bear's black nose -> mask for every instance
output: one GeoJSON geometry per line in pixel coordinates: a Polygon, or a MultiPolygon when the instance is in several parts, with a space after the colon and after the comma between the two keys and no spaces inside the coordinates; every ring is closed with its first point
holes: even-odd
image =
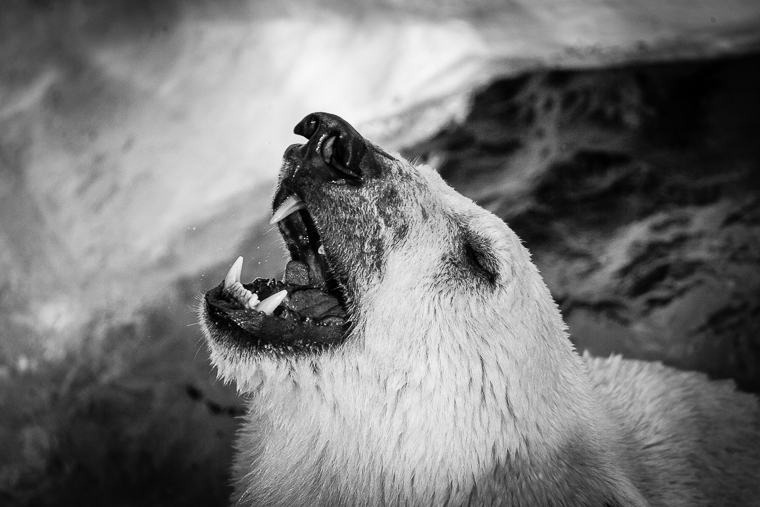
{"type": "Polygon", "coordinates": [[[343,179],[356,183],[360,182],[361,176],[360,163],[366,151],[365,140],[350,124],[338,116],[322,112],[316,112],[308,115],[295,126],[294,133],[309,139],[305,147],[307,153],[318,155],[325,164],[322,176],[329,180],[343,179]]]}

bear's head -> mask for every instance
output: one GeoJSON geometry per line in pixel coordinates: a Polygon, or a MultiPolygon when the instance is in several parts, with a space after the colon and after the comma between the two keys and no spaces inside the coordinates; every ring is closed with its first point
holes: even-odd
{"type": "Polygon", "coordinates": [[[312,113],[294,128],[309,141],[287,148],[273,204],[272,222],[277,224],[291,257],[282,281],[260,279],[240,284],[240,262],[236,262],[221,284],[205,294],[199,312],[213,361],[223,378],[236,381],[239,390],[252,393],[234,470],[238,505],[383,505],[386,499],[398,499],[398,504],[429,504],[431,498],[450,505],[486,505],[498,498],[536,499],[531,504],[646,505],[615,464],[613,426],[597,410],[585,368],[566,335],[561,316],[526,249],[503,221],[451,189],[434,170],[391,156],[359,135],[348,123],[332,114],[312,113]]]}
{"type": "Polygon", "coordinates": [[[392,349],[397,353],[415,354],[423,349],[412,343],[430,332],[445,333],[447,327],[460,326],[456,320],[494,321],[479,314],[508,305],[509,294],[518,271],[535,271],[528,254],[512,231],[501,220],[451,189],[434,170],[390,155],[361,136],[350,124],[333,114],[315,113],[306,116],[293,130],[308,142],[287,147],[274,199],[272,222],[277,224],[291,258],[282,281],[257,279],[247,284],[239,284],[240,264],[235,264],[223,283],[206,293],[201,304],[201,324],[210,345],[212,358],[224,378],[237,380],[239,388],[246,389],[241,380],[256,362],[313,358],[348,346],[392,349]]]}

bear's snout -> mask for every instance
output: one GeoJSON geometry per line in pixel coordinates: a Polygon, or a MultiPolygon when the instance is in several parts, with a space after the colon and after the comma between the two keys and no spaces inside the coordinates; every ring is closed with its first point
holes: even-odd
{"type": "Polygon", "coordinates": [[[326,113],[319,112],[307,115],[294,129],[294,133],[307,138],[308,142],[304,145],[292,145],[286,150],[285,157],[293,162],[298,166],[302,166],[307,173],[302,176],[322,182],[342,180],[348,183],[359,184],[362,178],[361,162],[367,150],[367,146],[363,137],[347,122],[338,116],[326,113]]]}

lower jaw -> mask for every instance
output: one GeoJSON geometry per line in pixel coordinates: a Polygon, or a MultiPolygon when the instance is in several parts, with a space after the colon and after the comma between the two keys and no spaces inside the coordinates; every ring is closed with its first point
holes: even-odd
{"type": "Polygon", "coordinates": [[[233,297],[226,289],[225,282],[207,292],[204,298],[206,319],[211,335],[229,344],[232,348],[274,354],[313,353],[341,344],[344,338],[348,317],[338,298],[334,295],[308,284],[291,283],[302,281],[287,278],[283,281],[257,279],[242,287],[262,300],[283,291],[288,293],[278,306],[268,313],[249,307],[244,300],[233,297]]]}

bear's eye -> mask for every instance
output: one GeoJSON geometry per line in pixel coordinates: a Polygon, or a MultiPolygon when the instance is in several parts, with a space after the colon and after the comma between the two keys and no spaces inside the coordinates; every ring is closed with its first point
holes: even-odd
{"type": "Polygon", "coordinates": [[[463,224],[460,230],[460,249],[458,255],[458,260],[461,266],[466,268],[466,271],[475,278],[484,281],[490,285],[496,284],[500,277],[500,265],[498,253],[494,248],[490,239],[481,231],[472,227],[468,224],[463,224]]]}
{"type": "Polygon", "coordinates": [[[481,245],[472,242],[466,241],[463,245],[462,251],[465,263],[475,275],[480,277],[491,284],[495,284],[498,277],[498,268],[489,257],[489,252],[483,249],[481,245]]]}

